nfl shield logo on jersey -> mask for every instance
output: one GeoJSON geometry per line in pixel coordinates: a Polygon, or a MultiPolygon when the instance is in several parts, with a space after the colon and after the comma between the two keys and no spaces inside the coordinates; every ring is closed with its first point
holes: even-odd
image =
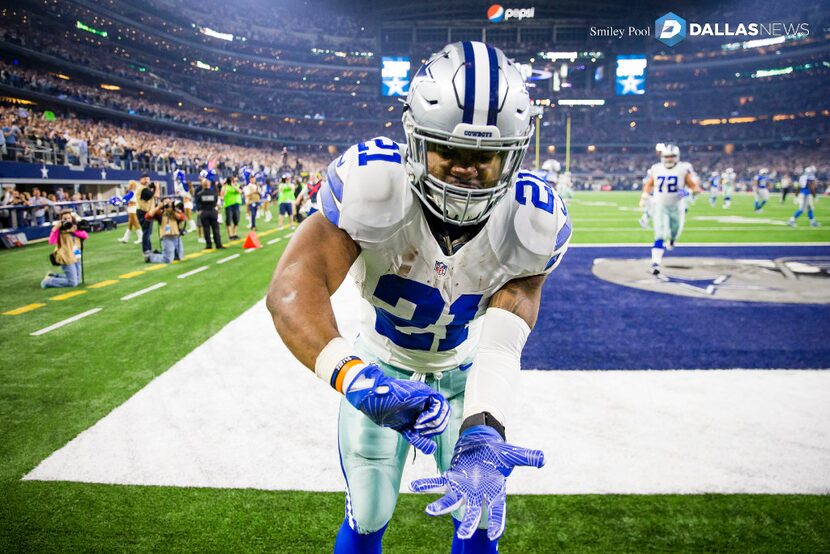
{"type": "Polygon", "coordinates": [[[447,264],[444,263],[440,261],[436,261],[435,264],[434,269],[436,274],[440,277],[442,277],[446,275],[448,268],[447,264]]]}

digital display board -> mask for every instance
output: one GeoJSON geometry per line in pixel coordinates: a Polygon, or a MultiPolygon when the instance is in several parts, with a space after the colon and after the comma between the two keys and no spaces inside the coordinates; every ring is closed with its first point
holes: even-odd
{"type": "Polygon", "coordinates": [[[640,95],[645,94],[646,86],[646,77],[647,57],[644,55],[618,55],[616,61],[616,95],[640,95]]]}
{"type": "Polygon", "coordinates": [[[381,58],[382,66],[381,76],[382,78],[382,96],[405,96],[408,94],[410,82],[410,70],[411,66],[409,57],[388,57],[384,56],[381,58]]]}

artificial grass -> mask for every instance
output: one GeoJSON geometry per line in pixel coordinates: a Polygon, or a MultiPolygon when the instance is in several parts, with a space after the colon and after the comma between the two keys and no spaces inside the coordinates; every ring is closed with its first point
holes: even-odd
{"type": "MultiPolygon", "coordinates": [[[[117,276],[146,269],[138,245],[118,244],[119,231],[92,235],[85,248],[88,285],[113,278],[117,283],[101,289],[78,288],[87,293],[61,302],[49,298],[72,289],[40,289],[38,284],[48,267],[49,246],[42,244],[0,253],[0,312],[37,302],[47,306],[18,316],[1,316],[5,345],[0,377],[0,552],[75,552],[126,551],[149,552],[328,552],[343,515],[343,494],[197,489],[19,481],[38,463],[123,402],[264,296],[273,269],[286,240],[218,266],[217,259],[241,252],[241,244],[126,279],[117,276]],[[31,332],[97,306],[103,311],[41,337],[30,337],[31,332]],[[167,282],[165,287],[125,303],[121,297],[158,282],[167,282]],[[176,276],[204,265],[210,268],[184,280],[176,276]]],[[[700,496],[511,496],[502,552],[634,552],[647,551],[830,552],[830,503],[827,496],[713,495],[700,496]]],[[[636,207],[638,193],[578,193],[570,207],[574,226],[574,242],[650,242],[652,233],[637,227],[638,212],[618,209],[636,207]]],[[[386,552],[427,553],[449,551],[450,520],[428,518],[422,510],[431,497],[403,495],[385,540],[386,552]]],[[[709,231],[702,228],[738,225],[693,220],[698,214],[724,214],[721,207],[710,209],[704,197],[692,208],[683,240],[690,242],[828,241],[828,228],[803,230],[753,224],[740,231],[709,231]]],[[[749,195],[735,198],[731,215],[753,217],[749,195]]],[[[792,206],[770,207],[762,218],[787,217],[792,206]]],[[[186,254],[202,251],[193,234],[186,236],[186,254]]],[[[262,242],[284,235],[272,232],[262,242]]],[[[266,233],[275,226],[260,225],[266,233]]]]}

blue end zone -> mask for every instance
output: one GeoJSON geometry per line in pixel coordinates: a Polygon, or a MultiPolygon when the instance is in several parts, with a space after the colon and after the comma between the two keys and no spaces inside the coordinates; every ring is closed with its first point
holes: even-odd
{"type": "MultiPolygon", "coordinates": [[[[522,367],[532,369],[660,369],[783,368],[802,369],[830,367],[830,305],[753,303],[692,298],[650,292],[617,285],[596,278],[591,272],[594,258],[649,258],[649,246],[641,248],[570,248],[558,269],[547,279],[538,321],[524,349],[522,367]]],[[[810,246],[765,247],[687,247],[672,251],[670,257],[692,257],[775,258],[789,256],[828,256],[830,248],[810,246]]]]}

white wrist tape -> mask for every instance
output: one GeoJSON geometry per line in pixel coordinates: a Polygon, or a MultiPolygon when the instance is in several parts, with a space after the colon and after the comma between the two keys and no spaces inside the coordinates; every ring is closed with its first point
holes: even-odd
{"type": "Polygon", "coordinates": [[[524,320],[511,312],[497,308],[489,308],[485,314],[479,343],[467,381],[464,402],[463,418],[483,412],[489,412],[500,422],[505,425],[511,410],[513,395],[519,375],[521,353],[531,329],[524,320]]]}
{"type": "Polygon", "coordinates": [[[315,362],[315,374],[324,381],[341,393],[347,390],[349,385],[361,368],[366,365],[359,357],[355,355],[353,346],[342,337],[335,337],[320,352],[315,362]]]}

